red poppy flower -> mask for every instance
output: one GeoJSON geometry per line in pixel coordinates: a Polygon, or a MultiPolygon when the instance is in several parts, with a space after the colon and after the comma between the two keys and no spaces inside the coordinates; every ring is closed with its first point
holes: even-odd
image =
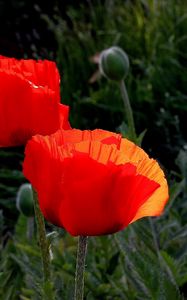
{"type": "Polygon", "coordinates": [[[140,148],[126,139],[121,138],[121,135],[102,130],[84,131],[74,129],[65,131],[61,130],[50,136],[34,136],[28,143],[26,147],[26,155],[23,167],[24,174],[30,181],[38,193],[40,207],[46,219],[57,226],[63,227],[72,235],[102,235],[117,232],[136,220],[145,216],[157,216],[161,214],[168,199],[168,186],[163,172],[156,161],[149,158],[147,154],[140,148]]]}
{"type": "Polygon", "coordinates": [[[4,147],[22,145],[35,134],[51,134],[60,128],[67,129],[71,128],[68,122],[68,106],[60,104],[60,92],[59,87],[60,79],[58,71],[54,62],[47,61],[22,60],[17,60],[13,58],[8,58],[0,56],[0,140],[0,147],[4,147]]]}

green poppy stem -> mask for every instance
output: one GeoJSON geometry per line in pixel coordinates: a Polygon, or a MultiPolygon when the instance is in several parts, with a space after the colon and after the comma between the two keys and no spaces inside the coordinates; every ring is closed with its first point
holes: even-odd
{"type": "Polygon", "coordinates": [[[154,245],[155,249],[159,259],[160,259],[160,255],[159,244],[157,238],[156,229],[155,231],[155,226],[151,217],[148,218],[152,234],[154,245]]]}
{"type": "Polygon", "coordinates": [[[134,121],[133,114],[130,102],[127,91],[125,84],[123,80],[121,80],[120,83],[120,88],[121,94],[123,101],[124,105],[125,113],[127,120],[129,131],[129,138],[134,142],[136,142],[136,134],[134,121]]]}
{"type": "Polygon", "coordinates": [[[84,296],[84,276],[85,264],[87,248],[87,243],[88,237],[86,236],[80,236],[78,241],[77,260],[76,268],[75,281],[75,295],[74,299],[77,300],[83,300],[84,296]]]}
{"type": "Polygon", "coordinates": [[[28,241],[31,241],[33,237],[34,229],[34,217],[32,216],[33,217],[28,217],[27,222],[27,237],[28,241]]]}
{"type": "Polygon", "coordinates": [[[33,188],[33,193],[34,207],[36,220],[38,237],[40,246],[42,260],[43,268],[44,284],[48,282],[50,282],[50,260],[49,245],[46,236],[45,225],[44,218],[40,210],[38,200],[37,194],[35,190],[33,188]]]}

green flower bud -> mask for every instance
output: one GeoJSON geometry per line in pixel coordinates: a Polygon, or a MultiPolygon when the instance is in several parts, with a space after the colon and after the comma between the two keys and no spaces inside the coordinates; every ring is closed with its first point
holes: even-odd
{"type": "Polygon", "coordinates": [[[123,80],[127,75],[129,70],[129,60],[127,55],[121,48],[114,46],[103,51],[100,56],[99,67],[102,74],[110,80],[119,81],[123,80]]]}
{"type": "Polygon", "coordinates": [[[34,207],[33,196],[31,184],[26,183],[26,184],[21,185],[18,191],[16,201],[16,205],[18,209],[21,213],[27,217],[31,217],[34,216],[34,207]]]}

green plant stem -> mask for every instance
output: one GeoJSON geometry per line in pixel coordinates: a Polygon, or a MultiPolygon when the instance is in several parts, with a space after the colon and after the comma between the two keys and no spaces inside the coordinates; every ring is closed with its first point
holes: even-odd
{"type": "Polygon", "coordinates": [[[34,229],[34,217],[28,217],[27,222],[27,237],[28,241],[31,241],[33,237],[34,229]]]}
{"type": "Polygon", "coordinates": [[[129,137],[132,141],[136,142],[136,134],[134,121],[133,114],[130,102],[127,91],[125,84],[123,80],[121,80],[120,83],[120,88],[121,94],[123,101],[124,105],[125,113],[127,120],[129,131],[129,137]]]}
{"type": "Polygon", "coordinates": [[[78,242],[77,261],[76,265],[75,284],[75,300],[83,300],[84,294],[84,277],[85,263],[87,248],[87,241],[88,237],[86,236],[80,236],[78,242]]]}
{"type": "Polygon", "coordinates": [[[155,226],[151,217],[148,218],[149,221],[152,234],[154,245],[157,255],[160,261],[160,253],[159,244],[157,238],[156,229],[155,231],[155,226]]]}
{"type": "Polygon", "coordinates": [[[44,219],[39,207],[38,199],[36,191],[33,189],[34,208],[35,212],[36,222],[37,226],[37,230],[39,241],[42,259],[43,269],[44,283],[50,282],[50,260],[49,247],[48,242],[46,237],[45,224],[44,219]]]}

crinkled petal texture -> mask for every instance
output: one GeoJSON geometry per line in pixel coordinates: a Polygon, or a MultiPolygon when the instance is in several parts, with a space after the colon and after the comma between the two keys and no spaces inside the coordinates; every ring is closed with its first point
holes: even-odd
{"type": "Polygon", "coordinates": [[[60,78],[58,70],[55,63],[51,61],[45,60],[38,60],[26,59],[28,60],[22,59],[18,60],[14,58],[9,58],[2,56],[0,56],[0,69],[1,69],[8,72],[12,72],[16,74],[20,74],[27,80],[33,83],[34,85],[39,86],[47,87],[55,92],[56,92],[58,100],[60,99],[60,78]]]}
{"type": "Polygon", "coordinates": [[[26,60],[17,60],[12,58],[8,58],[0,56],[0,129],[0,147],[5,147],[23,145],[35,134],[51,134],[60,128],[66,129],[70,129],[68,118],[69,111],[68,106],[60,104],[60,95],[59,88],[60,78],[55,63],[46,60],[42,61],[26,60]]]}
{"type": "Polygon", "coordinates": [[[24,174],[30,181],[38,193],[40,207],[46,219],[56,225],[65,228],[72,236],[83,235],[87,235],[91,236],[109,234],[121,230],[129,224],[136,220],[145,216],[156,216],[161,214],[168,199],[168,186],[163,172],[155,160],[150,159],[144,151],[128,140],[121,138],[121,135],[102,130],[84,131],[74,129],[70,130],[59,130],[54,135],[44,137],[39,135],[33,137],[28,143],[26,147],[23,169],[24,174]]]}

